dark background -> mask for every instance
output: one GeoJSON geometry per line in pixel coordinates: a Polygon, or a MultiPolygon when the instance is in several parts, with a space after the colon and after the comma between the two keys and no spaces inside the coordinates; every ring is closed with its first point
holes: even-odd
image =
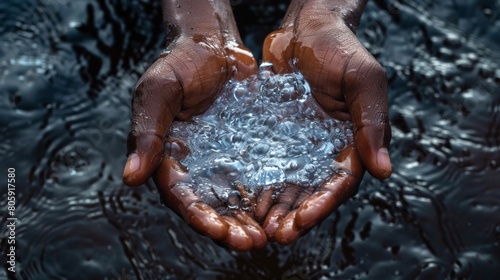
{"type": "MultiPolygon", "coordinates": [[[[130,94],[135,82],[165,46],[158,1],[134,0],[42,0],[4,1],[0,2],[0,161],[2,212],[0,250],[0,278],[6,277],[6,174],[9,167],[16,168],[16,214],[17,278],[22,279],[332,279],[496,279],[500,273],[500,79],[500,1],[472,0],[388,0],[368,1],[358,32],[359,38],[384,67],[389,79],[389,101],[393,138],[390,151],[395,172],[390,179],[381,182],[366,174],[358,194],[295,244],[287,247],[271,244],[261,252],[238,253],[224,249],[194,232],[173,213],[161,205],[152,184],[137,188],[126,188],[120,180],[126,152],[125,144],[130,122],[130,94]]],[[[259,58],[263,37],[279,24],[279,19],[287,6],[277,0],[271,7],[262,1],[235,1],[233,3],[245,42],[259,58]]]]}

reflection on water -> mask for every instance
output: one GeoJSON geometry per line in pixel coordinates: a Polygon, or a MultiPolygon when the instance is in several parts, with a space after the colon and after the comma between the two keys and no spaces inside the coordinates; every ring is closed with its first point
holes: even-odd
{"type": "MultiPolygon", "coordinates": [[[[272,243],[262,252],[237,253],[223,249],[193,231],[160,203],[154,187],[125,188],[120,180],[125,159],[125,141],[129,126],[130,91],[136,80],[163,48],[163,40],[158,1],[67,0],[0,1],[0,153],[2,173],[10,166],[17,169],[17,275],[24,279],[154,279],[227,278],[232,276],[244,279],[315,279],[319,278],[390,279],[443,279],[447,278],[494,279],[500,272],[500,188],[500,69],[500,5],[497,0],[451,1],[381,0],[369,1],[358,31],[359,37],[386,69],[390,82],[389,103],[394,135],[391,150],[394,166],[394,176],[383,182],[366,175],[357,195],[297,243],[286,248],[272,243]]],[[[1,239],[1,251],[6,252],[6,239],[1,239]]],[[[6,188],[1,187],[2,202],[6,200],[6,188]]],[[[0,277],[7,275],[4,264],[0,277]]],[[[247,43],[255,39],[250,32],[247,43]]],[[[5,264],[3,252],[0,259],[5,264]]]]}

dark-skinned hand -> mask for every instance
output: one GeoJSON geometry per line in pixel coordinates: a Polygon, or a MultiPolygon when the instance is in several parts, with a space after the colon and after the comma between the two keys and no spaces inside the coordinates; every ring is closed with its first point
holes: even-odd
{"type": "Polygon", "coordinates": [[[272,190],[262,194],[258,201],[262,213],[267,213],[263,227],[269,239],[286,245],[296,240],[305,232],[325,218],[348,199],[357,193],[358,186],[366,168],[375,178],[384,179],[391,175],[391,165],[387,149],[389,145],[391,134],[388,118],[387,91],[387,80],[383,69],[373,56],[365,49],[356,37],[353,31],[359,19],[365,1],[311,1],[299,0],[292,2],[280,29],[268,35],[264,44],[263,61],[272,63],[275,73],[287,73],[299,70],[310,85],[314,98],[331,117],[341,120],[352,120],[354,128],[354,142],[336,157],[333,164],[338,171],[328,180],[314,190],[296,186],[289,187],[276,199],[271,199],[272,190]]]}
{"type": "Polygon", "coordinates": [[[178,162],[179,158],[172,154],[168,148],[164,154],[164,143],[171,143],[166,137],[173,119],[185,120],[194,115],[202,113],[210,106],[230,77],[241,80],[257,72],[256,63],[252,55],[242,44],[236,29],[228,1],[213,3],[209,1],[166,1],[162,2],[165,21],[172,24],[166,27],[177,36],[169,45],[167,50],[152,64],[139,80],[133,93],[132,110],[132,126],[128,139],[128,158],[124,171],[124,182],[130,186],[139,186],[152,176],[164,203],[186,221],[194,229],[218,242],[242,251],[265,246],[267,239],[261,227],[245,212],[239,210],[222,216],[203,201],[188,187],[182,184],[188,176],[187,170],[178,162]],[[231,19],[221,23],[220,18],[231,19]]]}
{"type": "MultiPolygon", "coordinates": [[[[179,161],[184,156],[185,148],[173,144],[173,139],[166,139],[166,153],[163,148],[165,136],[174,118],[184,120],[203,111],[210,105],[229,78],[243,79],[256,72],[256,64],[250,53],[242,45],[234,25],[223,27],[220,19],[231,17],[226,1],[207,7],[205,1],[188,6],[192,11],[183,13],[170,12],[191,2],[163,0],[163,5],[166,22],[175,22],[173,29],[179,28],[180,35],[169,46],[169,50],[152,65],[139,81],[134,93],[132,128],[129,138],[129,158],[124,171],[124,181],[130,186],[142,185],[152,174],[165,204],[181,216],[197,231],[238,250],[264,247],[266,243],[266,235],[254,218],[264,222],[264,228],[268,237],[283,244],[292,243],[302,234],[324,218],[355,193],[366,168],[376,178],[387,178],[390,174],[391,168],[387,150],[390,137],[390,130],[387,119],[387,94],[385,74],[378,63],[361,45],[347,25],[357,21],[355,15],[347,19],[325,9],[323,1],[293,1],[281,29],[268,36],[264,48],[264,61],[272,62],[276,73],[283,73],[300,70],[310,84],[317,102],[333,117],[342,120],[349,119],[353,121],[355,130],[355,143],[347,148],[335,159],[334,164],[338,172],[314,191],[300,186],[289,186],[276,200],[272,199],[272,189],[259,194],[254,212],[233,211],[220,214],[188,188],[189,174],[179,161]],[[218,24],[213,25],[213,14],[217,14],[218,24]],[[201,16],[194,22],[192,12],[201,16]],[[216,9],[215,13],[210,13],[210,8],[216,9]],[[193,22],[201,23],[192,28],[193,22]]],[[[334,1],[340,10],[354,6],[351,10],[360,14],[364,1],[340,1],[334,1]]]]}

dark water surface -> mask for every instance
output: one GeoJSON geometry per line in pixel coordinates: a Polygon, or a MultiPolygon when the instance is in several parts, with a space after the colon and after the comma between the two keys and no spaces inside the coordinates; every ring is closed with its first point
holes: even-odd
{"type": "MultiPolygon", "coordinates": [[[[120,179],[125,161],[125,144],[129,126],[131,89],[144,70],[153,62],[163,47],[163,35],[158,1],[78,0],[1,0],[0,6],[0,173],[5,179],[8,167],[16,168],[17,223],[16,232],[16,274],[19,279],[337,279],[499,279],[500,271],[500,43],[500,1],[443,0],[369,1],[358,30],[359,37],[386,69],[390,84],[389,99],[393,136],[391,151],[395,171],[389,180],[380,181],[366,175],[356,196],[295,244],[287,247],[271,244],[262,252],[238,253],[226,250],[194,232],[172,212],[162,206],[153,185],[133,189],[125,187],[120,179]]],[[[6,203],[2,204],[0,279],[7,276],[6,203]]],[[[255,48],[260,36],[255,24],[247,24],[246,42],[255,48]]],[[[264,24],[275,25],[277,21],[272,11],[255,7],[247,13],[264,13],[264,24]]],[[[6,180],[2,178],[1,199],[7,199],[6,180]]]]}

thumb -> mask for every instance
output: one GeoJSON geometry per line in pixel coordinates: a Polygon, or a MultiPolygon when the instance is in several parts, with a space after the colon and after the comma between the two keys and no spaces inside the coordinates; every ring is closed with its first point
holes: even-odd
{"type": "Polygon", "coordinates": [[[292,58],[293,48],[293,42],[292,44],[293,34],[290,32],[288,32],[284,29],[280,29],[270,33],[266,38],[264,42],[263,49],[263,62],[272,63],[274,72],[278,74],[287,73],[291,73],[293,70],[290,59],[292,58]]]}
{"type": "Polygon", "coordinates": [[[128,136],[128,159],[124,169],[123,180],[126,185],[133,186],[138,186],[144,183],[158,167],[163,153],[163,141],[174,118],[180,111],[182,99],[182,87],[175,74],[167,63],[157,60],[146,72],[141,78],[137,84],[133,94],[132,103],[132,121],[131,130],[128,136]]]}
{"type": "Polygon", "coordinates": [[[392,171],[391,161],[388,153],[388,149],[391,137],[391,131],[388,117],[387,90],[387,79],[384,70],[376,60],[369,54],[367,50],[361,47],[356,54],[350,59],[343,79],[342,86],[353,122],[355,130],[355,144],[363,163],[372,176],[380,179],[384,179],[389,177],[392,171]]]}
{"type": "Polygon", "coordinates": [[[225,47],[227,54],[227,58],[230,65],[232,65],[233,75],[235,79],[240,81],[245,79],[256,73],[258,68],[257,63],[251,52],[248,48],[243,45],[239,44],[230,44],[225,47]]]}

